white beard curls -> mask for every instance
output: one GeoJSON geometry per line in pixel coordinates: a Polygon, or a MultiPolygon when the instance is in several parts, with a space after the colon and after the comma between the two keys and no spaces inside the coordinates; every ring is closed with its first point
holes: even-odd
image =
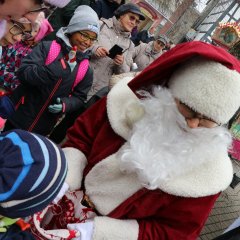
{"type": "Polygon", "coordinates": [[[192,129],[188,127],[184,118],[179,112],[173,97],[167,89],[159,87],[154,87],[152,97],[149,93],[142,91],[141,93],[147,98],[140,100],[140,104],[144,107],[145,113],[142,119],[137,122],[133,125],[133,129],[129,139],[123,147],[119,150],[118,155],[120,162],[120,167],[123,172],[136,173],[143,187],[150,189],[157,189],[161,183],[183,175],[192,170],[215,159],[220,154],[226,155],[231,142],[231,136],[227,129],[223,127],[207,128],[198,128],[192,129]]]}

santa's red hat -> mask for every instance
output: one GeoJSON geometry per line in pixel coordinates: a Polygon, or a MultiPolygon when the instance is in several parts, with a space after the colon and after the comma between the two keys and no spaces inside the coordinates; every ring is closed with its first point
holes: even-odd
{"type": "Polygon", "coordinates": [[[164,54],[156,60],[140,74],[129,83],[130,88],[135,91],[153,85],[159,85],[169,87],[174,96],[198,112],[212,119],[221,124],[228,122],[230,119],[240,106],[240,62],[233,56],[221,48],[205,43],[197,41],[180,44],[164,54]]]}

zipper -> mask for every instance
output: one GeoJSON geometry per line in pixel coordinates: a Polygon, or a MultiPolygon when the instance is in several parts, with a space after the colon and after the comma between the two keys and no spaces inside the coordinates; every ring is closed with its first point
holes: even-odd
{"type": "Polygon", "coordinates": [[[62,79],[59,79],[54,88],[49,96],[49,97],[39,112],[32,124],[28,129],[28,131],[30,131],[31,132],[39,120],[42,114],[48,105],[52,98],[55,93],[59,87],[59,86],[62,81],[62,79]]]}

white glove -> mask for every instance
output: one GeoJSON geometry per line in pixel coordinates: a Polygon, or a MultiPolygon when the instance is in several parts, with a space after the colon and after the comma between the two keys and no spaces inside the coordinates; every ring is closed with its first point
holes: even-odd
{"type": "Polygon", "coordinates": [[[53,201],[54,204],[57,204],[60,199],[62,199],[62,198],[68,190],[69,188],[69,186],[65,181],[60,191],[53,201]]]}
{"type": "Polygon", "coordinates": [[[94,224],[93,221],[89,221],[84,223],[68,224],[67,227],[68,229],[72,230],[76,230],[80,232],[80,237],[74,238],[74,240],[90,240],[92,239],[93,229],[94,224]]]}

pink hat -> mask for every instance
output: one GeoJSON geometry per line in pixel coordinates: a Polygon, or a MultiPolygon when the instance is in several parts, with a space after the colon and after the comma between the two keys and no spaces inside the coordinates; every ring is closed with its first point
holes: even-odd
{"type": "Polygon", "coordinates": [[[45,0],[45,2],[50,4],[51,5],[58,6],[56,7],[62,8],[66,6],[70,1],[71,0],[45,0]]]}
{"type": "Polygon", "coordinates": [[[53,30],[53,29],[51,25],[48,21],[47,19],[44,19],[41,23],[39,30],[37,34],[34,39],[35,42],[41,41],[45,36],[54,31],[53,30]]]}
{"type": "Polygon", "coordinates": [[[0,20],[0,39],[3,37],[6,31],[6,21],[4,20],[0,20]]]}

